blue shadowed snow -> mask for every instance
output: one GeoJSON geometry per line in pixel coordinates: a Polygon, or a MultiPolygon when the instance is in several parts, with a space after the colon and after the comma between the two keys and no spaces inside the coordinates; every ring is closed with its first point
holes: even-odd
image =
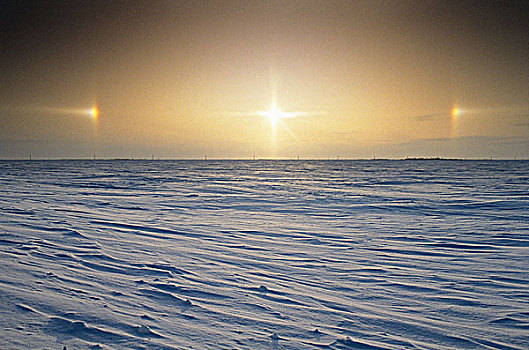
{"type": "Polygon", "coordinates": [[[116,161],[0,161],[0,348],[101,349],[434,349],[529,349],[529,161],[116,161]]]}

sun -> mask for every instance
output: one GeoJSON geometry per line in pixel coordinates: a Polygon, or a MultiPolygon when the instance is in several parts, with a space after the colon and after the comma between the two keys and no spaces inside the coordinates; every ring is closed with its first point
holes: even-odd
{"type": "MultiPolygon", "coordinates": [[[[258,117],[268,124],[262,130],[270,134],[270,156],[275,157],[280,141],[288,137],[292,140],[298,140],[297,136],[290,128],[288,122],[285,122],[286,119],[304,118],[300,121],[305,122],[304,117],[310,117],[314,116],[325,115],[326,113],[322,111],[303,111],[295,110],[285,111],[279,108],[279,102],[277,96],[277,81],[271,76],[270,83],[270,101],[269,108],[265,110],[256,110],[249,112],[238,111],[236,112],[226,113],[226,115],[240,117],[249,118],[258,117]]],[[[265,125],[260,123],[260,128],[265,125]]],[[[296,126],[296,122],[290,125],[296,126]]]]}
{"type": "Polygon", "coordinates": [[[274,123],[274,124],[281,120],[282,119],[287,118],[291,118],[293,115],[293,113],[284,112],[280,109],[279,109],[275,106],[271,106],[273,107],[266,111],[258,111],[256,114],[259,116],[264,117],[270,120],[270,122],[274,123]]]}
{"type": "Polygon", "coordinates": [[[307,115],[307,113],[303,112],[298,112],[294,111],[290,112],[285,112],[278,108],[275,95],[268,110],[260,111],[255,112],[255,115],[268,119],[272,125],[275,125],[283,119],[292,118],[307,115]]]}

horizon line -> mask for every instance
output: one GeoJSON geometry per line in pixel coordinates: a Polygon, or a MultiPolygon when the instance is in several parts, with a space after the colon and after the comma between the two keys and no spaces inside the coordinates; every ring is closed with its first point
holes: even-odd
{"type": "Polygon", "coordinates": [[[150,161],[154,162],[159,161],[200,161],[204,162],[213,161],[527,161],[529,158],[521,157],[523,158],[515,157],[510,158],[500,157],[496,158],[492,157],[379,157],[366,158],[366,157],[350,158],[334,157],[336,158],[324,157],[304,158],[299,156],[295,157],[273,158],[240,157],[234,158],[225,157],[213,158],[208,157],[206,158],[173,158],[153,157],[149,158],[141,157],[132,157],[128,158],[122,157],[89,157],[79,158],[75,157],[51,158],[44,157],[40,158],[34,158],[31,156],[28,158],[0,158],[0,161],[25,161],[29,162],[34,161],[150,161]]]}

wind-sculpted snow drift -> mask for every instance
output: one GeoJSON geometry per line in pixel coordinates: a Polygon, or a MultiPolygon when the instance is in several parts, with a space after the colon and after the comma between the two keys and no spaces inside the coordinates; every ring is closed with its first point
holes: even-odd
{"type": "Polygon", "coordinates": [[[8,349],[212,349],[529,349],[529,162],[523,161],[66,161],[2,161],[0,165],[0,348],[8,349]]]}

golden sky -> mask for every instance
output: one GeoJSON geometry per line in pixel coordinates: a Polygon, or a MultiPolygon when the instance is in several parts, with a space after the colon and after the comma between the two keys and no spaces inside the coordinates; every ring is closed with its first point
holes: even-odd
{"type": "Polygon", "coordinates": [[[0,158],[55,158],[120,157],[207,158],[302,158],[467,157],[529,158],[529,7],[524,1],[212,1],[99,1],[67,2],[43,1],[2,2],[1,29],[0,158]]]}

